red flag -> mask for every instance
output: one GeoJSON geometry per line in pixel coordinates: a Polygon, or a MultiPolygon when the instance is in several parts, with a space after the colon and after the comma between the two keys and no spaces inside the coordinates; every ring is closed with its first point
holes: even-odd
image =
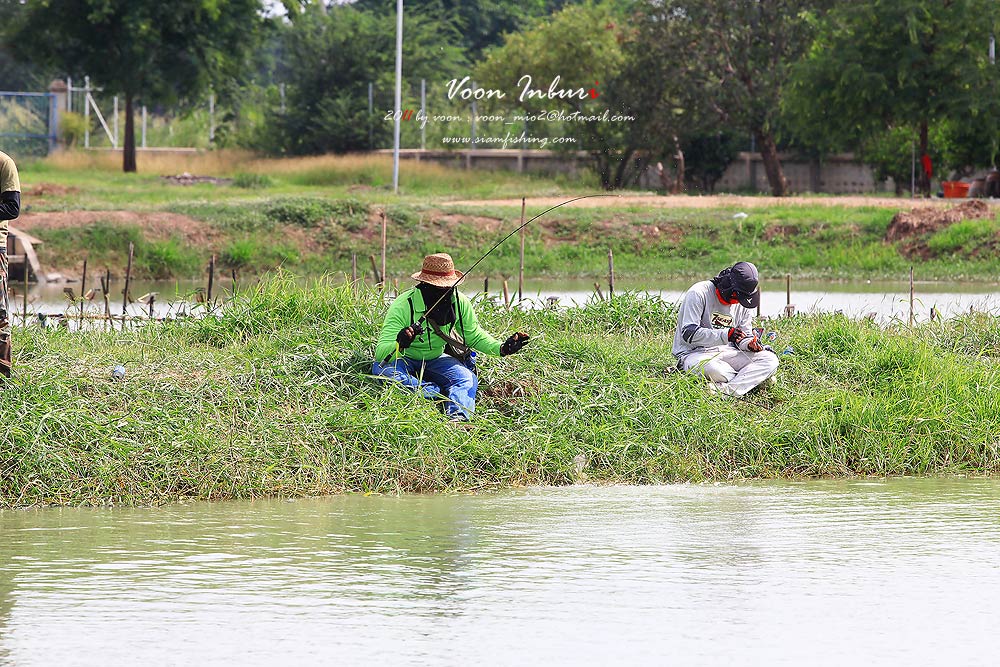
{"type": "Polygon", "coordinates": [[[921,163],[924,171],[928,179],[932,178],[933,173],[932,170],[932,163],[929,155],[925,153],[921,157],[921,163]]]}

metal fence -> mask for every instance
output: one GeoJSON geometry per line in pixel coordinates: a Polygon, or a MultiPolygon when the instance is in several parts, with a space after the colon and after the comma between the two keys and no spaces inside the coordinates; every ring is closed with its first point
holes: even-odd
{"type": "Polygon", "coordinates": [[[43,156],[56,147],[58,122],[58,112],[56,96],[50,93],[0,91],[0,148],[6,152],[24,156],[43,156]]]}

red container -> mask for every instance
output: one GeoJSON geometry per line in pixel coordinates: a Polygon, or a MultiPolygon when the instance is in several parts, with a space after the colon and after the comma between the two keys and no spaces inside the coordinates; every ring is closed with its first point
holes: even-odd
{"type": "Polygon", "coordinates": [[[966,182],[958,181],[942,181],[943,196],[946,198],[964,198],[968,196],[970,184],[966,182]]]}

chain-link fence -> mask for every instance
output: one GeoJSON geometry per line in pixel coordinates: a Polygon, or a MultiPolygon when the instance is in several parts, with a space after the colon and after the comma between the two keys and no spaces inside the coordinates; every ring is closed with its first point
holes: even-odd
{"type": "Polygon", "coordinates": [[[55,146],[57,129],[55,96],[50,93],[40,93],[0,91],[0,150],[19,157],[30,156],[44,156],[55,146]]]}

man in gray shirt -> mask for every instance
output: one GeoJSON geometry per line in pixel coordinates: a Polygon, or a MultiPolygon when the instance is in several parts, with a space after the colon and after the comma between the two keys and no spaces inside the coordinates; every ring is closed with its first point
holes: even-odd
{"type": "Polygon", "coordinates": [[[682,297],[672,351],[681,370],[701,374],[708,379],[710,389],[737,398],[774,376],[779,364],[777,356],[754,336],[752,330],[752,310],[758,306],[760,299],[758,271],[751,262],[740,262],[722,271],[714,278],[694,284],[682,297]]]}

